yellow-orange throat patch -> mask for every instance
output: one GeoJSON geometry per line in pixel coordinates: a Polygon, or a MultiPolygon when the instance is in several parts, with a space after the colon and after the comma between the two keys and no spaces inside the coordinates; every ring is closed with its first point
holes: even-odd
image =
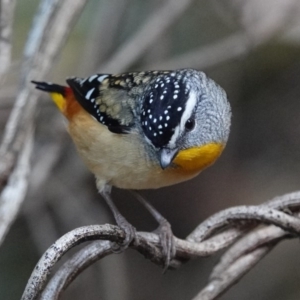
{"type": "Polygon", "coordinates": [[[209,166],[214,163],[216,159],[220,156],[224,148],[223,144],[214,143],[210,143],[203,146],[190,148],[191,149],[186,149],[179,152],[173,161],[177,165],[186,171],[194,172],[199,171],[209,166]]]}

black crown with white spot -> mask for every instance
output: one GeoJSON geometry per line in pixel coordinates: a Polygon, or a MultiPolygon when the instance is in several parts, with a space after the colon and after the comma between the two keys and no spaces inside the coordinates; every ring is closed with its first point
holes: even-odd
{"type": "Polygon", "coordinates": [[[188,91],[181,77],[177,77],[173,71],[160,76],[154,81],[150,85],[147,89],[143,101],[141,111],[141,125],[145,135],[156,148],[161,148],[167,145],[174,133],[175,128],[180,124],[180,121],[184,111],[188,96],[188,91]]]}

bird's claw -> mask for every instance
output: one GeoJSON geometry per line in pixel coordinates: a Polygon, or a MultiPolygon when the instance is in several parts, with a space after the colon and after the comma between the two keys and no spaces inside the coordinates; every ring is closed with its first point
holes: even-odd
{"type": "Polygon", "coordinates": [[[171,227],[170,223],[166,220],[165,219],[161,221],[159,226],[155,231],[159,236],[162,249],[163,257],[165,258],[164,267],[164,272],[163,270],[164,274],[170,265],[171,260],[175,257],[176,251],[174,236],[171,227]]]}
{"type": "Polygon", "coordinates": [[[130,224],[122,215],[119,215],[117,219],[117,223],[120,228],[124,231],[125,235],[125,236],[124,240],[120,243],[114,243],[113,248],[113,252],[116,253],[120,253],[126,250],[134,239],[136,238],[136,231],[135,227],[130,224]]]}

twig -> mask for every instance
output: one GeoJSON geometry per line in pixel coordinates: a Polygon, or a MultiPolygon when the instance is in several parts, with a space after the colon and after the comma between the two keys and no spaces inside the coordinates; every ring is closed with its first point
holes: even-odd
{"type": "Polygon", "coordinates": [[[211,274],[209,283],[207,285],[193,300],[211,300],[215,299],[227,290],[234,284],[256,264],[284,238],[294,237],[280,228],[279,228],[272,225],[255,230],[241,239],[224,254],[218,264],[213,270],[211,274]]]}
{"type": "MultiPolygon", "coordinates": [[[[26,129],[27,125],[23,117],[29,115],[32,119],[33,109],[28,110],[26,106],[34,106],[30,103],[34,103],[34,100],[29,101],[29,89],[25,83],[27,78],[28,72],[36,71],[36,67],[31,71],[30,71],[34,61],[39,52],[40,45],[43,41],[43,32],[51,18],[50,18],[53,12],[57,1],[48,1],[44,0],[41,4],[38,12],[34,20],[24,51],[24,60],[21,73],[21,86],[9,119],[6,125],[4,134],[0,149],[0,176],[2,177],[5,171],[12,168],[15,160],[16,154],[15,152],[21,148],[20,143],[14,147],[13,145],[18,138],[17,133],[22,132],[21,127],[26,129]],[[12,149],[14,150],[12,156],[13,156],[9,161],[9,165],[6,161],[5,157],[12,149]]],[[[2,182],[3,178],[1,178],[2,182]]]]}
{"type": "Polygon", "coordinates": [[[0,245],[5,237],[12,223],[15,219],[18,213],[21,204],[23,200],[26,193],[28,178],[30,167],[30,158],[32,150],[33,144],[33,140],[32,127],[29,127],[27,134],[25,137],[25,143],[24,147],[20,153],[16,166],[17,166],[12,173],[0,197],[0,245]]]}
{"type": "Polygon", "coordinates": [[[126,69],[142,55],[155,41],[159,37],[164,34],[164,33],[168,28],[179,16],[191,4],[192,0],[168,0],[164,5],[157,10],[146,20],[144,24],[138,32],[128,39],[126,43],[111,57],[107,63],[99,67],[99,72],[119,72],[126,69]]]}
{"type": "Polygon", "coordinates": [[[211,300],[215,299],[223,293],[229,286],[229,281],[231,286],[254,266],[261,259],[271,250],[269,246],[265,246],[257,249],[250,254],[246,255],[241,258],[233,265],[228,268],[225,272],[221,274],[217,280],[212,281],[195,297],[191,300],[211,300]]]}
{"type": "Polygon", "coordinates": [[[289,234],[280,228],[273,225],[269,225],[269,226],[257,229],[247,235],[241,239],[224,254],[218,264],[214,269],[210,277],[212,279],[217,279],[219,275],[232,265],[235,261],[244,255],[250,253],[256,249],[267,244],[271,242],[278,241],[284,237],[285,239],[289,234]]]}
{"type": "MultiPolygon", "coordinates": [[[[278,210],[299,208],[300,202],[300,192],[297,191],[283,195],[284,196],[277,197],[255,208],[255,206],[251,207],[247,206],[252,210],[251,214],[253,214],[253,220],[260,220],[266,222],[268,222],[268,217],[272,217],[269,221],[273,222],[271,219],[279,219],[282,215],[278,210]],[[261,216],[262,212],[267,212],[265,216],[261,216]],[[258,212],[257,208],[262,208],[261,212],[258,212]],[[278,211],[280,214],[276,215],[278,211]]],[[[199,242],[203,240],[213,232],[225,226],[234,218],[238,218],[243,219],[243,212],[246,206],[241,206],[239,207],[229,208],[229,209],[222,211],[212,216],[198,226],[187,238],[187,240],[199,242]]]]}
{"type": "Polygon", "coordinates": [[[14,18],[13,18],[16,1],[14,0],[1,0],[0,3],[0,79],[3,74],[7,71],[10,65],[11,61],[11,53],[12,47],[11,43],[12,29],[13,22],[14,18]]]}
{"type": "Polygon", "coordinates": [[[281,210],[287,209],[291,209],[291,210],[299,208],[300,192],[298,191],[294,192],[288,193],[287,194],[273,198],[272,200],[268,201],[264,204],[261,204],[267,207],[268,207],[281,210]]]}
{"type": "MultiPolygon", "coordinates": [[[[32,118],[37,96],[31,93],[31,89],[29,84],[29,80],[35,77],[44,77],[50,69],[53,62],[60,50],[81,10],[86,2],[86,0],[74,0],[76,1],[67,0],[63,2],[56,0],[43,0],[35,18],[24,51],[24,60],[21,73],[21,86],[13,110],[6,126],[0,149],[0,175],[2,175],[3,165],[5,166],[5,162],[2,157],[11,149],[14,142],[18,139],[18,135],[22,128],[26,128],[27,121],[32,118]]],[[[21,146],[19,143],[15,150],[19,150],[21,146]]]]}
{"type": "MultiPolygon", "coordinates": [[[[17,158],[25,142],[25,137],[32,133],[29,129],[33,123],[37,94],[32,93],[32,89],[29,85],[29,80],[34,77],[43,78],[49,71],[53,62],[66,39],[79,13],[82,9],[87,0],[66,0],[63,2],[56,0],[43,0],[35,17],[24,52],[24,60],[21,72],[19,93],[18,93],[15,104],[5,128],[2,142],[0,148],[0,190],[2,190],[8,180],[10,175],[16,167],[17,158]]],[[[24,185],[24,190],[23,197],[17,201],[18,205],[15,204],[16,214],[26,194],[28,182],[25,177],[21,181],[24,185]]],[[[10,202],[16,201],[12,198],[10,202]]],[[[11,221],[5,224],[11,224],[11,221]]],[[[0,237],[0,241],[4,237],[0,237]]]]}
{"type": "Polygon", "coordinates": [[[241,206],[227,209],[215,215],[211,218],[205,222],[200,225],[196,230],[192,239],[191,234],[187,240],[200,242],[210,235],[215,231],[227,225],[231,222],[235,220],[243,220],[260,221],[264,223],[274,224],[292,233],[296,233],[300,232],[300,219],[288,215],[280,211],[273,209],[261,206],[241,206]]]}

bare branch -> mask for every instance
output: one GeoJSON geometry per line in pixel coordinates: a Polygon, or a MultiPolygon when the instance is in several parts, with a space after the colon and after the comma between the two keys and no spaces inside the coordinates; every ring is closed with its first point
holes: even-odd
{"type": "Polygon", "coordinates": [[[80,273],[89,266],[95,262],[112,253],[112,243],[108,241],[96,241],[91,244],[85,247],[78,252],[70,259],[60,268],[49,282],[46,287],[41,296],[41,300],[51,300],[58,299],[60,295],[77,276],[80,273]]]}
{"type": "Polygon", "coordinates": [[[261,205],[265,205],[268,207],[281,210],[288,209],[295,209],[299,208],[300,192],[298,191],[294,192],[288,193],[287,194],[280,196],[278,196],[269,201],[261,205]]]}
{"type": "Polygon", "coordinates": [[[27,136],[26,134],[25,139],[25,143],[23,148],[18,158],[17,164],[0,196],[0,245],[5,237],[12,223],[15,219],[18,213],[21,204],[24,198],[26,192],[29,173],[30,167],[30,158],[32,150],[33,144],[33,139],[32,128],[28,128],[27,136]]]}
{"type": "Polygon", "coordinates": [[[290,232],[295,233],[300,232],[300,219],[290,216],[284,213],[277,210],[261,206],[260,207],[252,206],[241,206],[227,209],[215,215],[205,222],[200,225],[194,234],[191,239],[191,234],[188,238],[188,240],[192,240],[200,242],[210,235],[215,231],[227,225],[234,220],[245,220],[260,221],[264,223],[274,224],[290,232]]]}
{"type": "MultiPolygon", "coordinates": [[[[21,85],[13,108],[7,123],[0,148],[0,190],[3,189],[10,175],[16,167],[17,159],[19,154],[25,143],[25,138],[33,131],[29,131],[32,126],[34,118],[34,113],[36,104],[37,94],[32,93],[32,89],[29,84],[29,80],[35,77],[44,77],[50,69],[54,60],[66,39],[79,13],[87,0],[67,0],[63,2],[57,0],[47,1],[49,0],[42,1],[37,14],[34,20],[24,52],[24,61],[22,66],[20,79],[21,85]]],[[[28,183],[25,176],[21,181],[24,185],[24,191],[22,199],[18,199],[15,214],[17,212],[25,196],[28,183]]],[[[5,224],[11,224],[11,221],[5,224]]],[[[27,156],[29,161],[30,155],[27,156]]],[[[17,200],[12,198],[11,201],[17,200]]]]}
{"type": "MultiPolygon", "coordinates": [[[[90,240],[100,239],[103,240],[108,240],[119,243],[123,241],[125,236],[123,231],[119,227],[108,224],[103,225],[92,225],[78,228],[66,234],[54,243],[44,254],[35,268],[29,280],[21,300],[36,299],[41,292],[52,269],[55,263],[69,250],[80,243],[90,240]]],[[[164,266],[164,259],[162,253],[159,248],[154,245],[144,238],[143,234],[139,234],[137,239],[134,241],[132,246],[145,256],[155,263],[164,266]]]]}
{"type": "MultiPolygon", "coordinates": [[[[119,227],[107,224],[105,225],[94,225],[82,227],[74,230],[66,234],[57,241],[47,250],[38,263],[33,272],[29,280],[23,295],[22,300],[36,299],[41,292],[43,287],[44,286],[54,264],[69,250],[80,243],[90,240],[99,239],[104,240],[108,240],[116,242],[122,242],[124,239],[124,232],[119,227]]],[[[151,261],[163,265],[163,257],[161,251],[155,246],[149,243],[142,236],[134,241],[134,247],[139,250],[142,254],[147,255],[151,261]]]]}
{"type": "MultiPolygon", "coordinates": [[[[287,209],[299,207],[300,196],[300,192],[293,192],[273,199],[259,206],[243,206],[231,208],[227,209],[216,214],[212,216],[198,226],[187,238],[187,240],[200,242],[206,238],[215,231],[229,224],[232,219],[241,220],[245,219],[252,218],[252,220],[258,220],[269,223],[272,223],[284,228],[285,224],[288,228],[289,227],[290,216],[285,214],[284,221],[280,220],[282,216],[281,212],[277,210],[287,209]],[[249,207],[249,211],[247,210],[249,207]],[[246,215],[244,214],[246,211],[246,215]]],[[[293,221],[292,222],[294,227],[292,230],[297,231],[296,227],[298,226],[298,221],[293,222],[296,218],[292,217],[293,221]]],[[[287,228],[285,230],[291,230],[287,228]]]]}
{"type": "MultiPolygon", "coordinates": [[[[176,252],[176,258],[170,263],[174,269],[181,265],[181,261],[186,261],[192,258],[210,255],[231,244],[242,234],[250,230],[260,222],[265,223],[275,224],[255,230],[239,241],[225,254],[220,263],[213,272],[209,283],[195,299],[213,299],[222,293],[238,280],[250,269],[283,238],[296,237],[300,232],[300,219],[273,208],[285,209],[291,207],[295,208],[300,206],[299,192],[295,192],[274,199],[260,206],[239,207],[228,209],[216,214],[198,226],[194,233],[190,235],[188,241],[175,238],[176,252]],[[225,225],[233,227],[202,242],[200,241],[212,234],[215,230],[223,227],[225,225]],[[241,225],[241,220],[251,221],[241,225]]],[[[35,299],[43,290],[51,270],[54,265],[69,249],[82,242],[95,239],[104,239],[114,242],[121,242],[124,238],[124,233],[117,226],[109,225],[95,225],[76,229],[62,237],[52,246],[48,249],[40,260],[31,276],[23,296],[23,300],[35,299]]],[[[57,297],[70,283],[77,276],[86,268],[98,259],[112,252],[105,243],[92,256],[90,252],[96,246],[92,244],[87,246],[85,250],[76,255],[64,265],[49,284],[45,291],[45,297],[57,297]]],[[[135,249],[156,264],[163,266],[164,260],[160,245],[159,237],[155,234],[138,232],[137,237],[130,246],[135,249]]]]}
{"type": "Polygon", "coordinates": [[[223,272],[233,264],[236,260],[260,247],[270,243],[271,242],[278,241],[284,237],[286,238],[289,234],[282,229],[272,225],[266,227],[260,228],[250,233],[241,239],[226,252],[222,257],[220,261],[213,271],[211,275],[211,279],[215,279],[223,272]]]}
{"type": "Polygon", "coordinates": [[[277,227],[270,225],[270,226],[261,228],[252,232],[240,240],[227,251],[222,257],[220,262],[213,270],[208,285],[192,300],[201,299],[209,300],[215,299],[231,287],[270,251],[284,238],[293,237],[283,230],[277,227]]]}
{"type": "MultiPolygon", "coordinates": [[[[58,299],[61,294],[77,276],[93,263],[107,255],[112,254],[111,243],[102,241],[100,242],[97,241],[87,246],[76,254],[65,263],[61,267],[50,280],[46,286],[40,299],[58,299]]],[[[220,236],[218,235],[200,244],[191,243],[176,238],[177,257],[181,259],[190,259],[199,256],[206,256],[216,252],[221,249],[224,245],[220,240],[220,236]]],[[[138,232],[139,239],[146,239],[148,243],[152,243],[158,246],[160,246],[158,235],[151,233],[146,233],[138,232]]],[[[178,267],[174,263],[172,267],[178,267]]],[[[135,248],[135,244],[131,247],[135,248]]],[[[221,240],[224,241],[224,236],[221,240]]]]}
{"type": "MultiPolygon", "coordinates": [[[[291,238],[296,237],[273,225],[257,229],[247,235],[230,248],[222,257],[218,265],[214,269],[210,277],[210,280],[208,284],[193,300],[199,299],[215,299],[227,290],[234,284],[268,253],[280,241],[285,238],[291,238]]],[[[284,206],[289,209],[293,207],[299,206],[299,202],[300,192],[296,192],[277,197],[266,203],[266,206],[284,209],[284,206]],[[296,204],[298,198],[298,206],[296,204]]],[[[297,213],[297,217],[299,217],[299,213],[297,213]]]]}
{"type": "Polygon", "coordinates": [[[126,43],[113,55],[107,63],[99,67],[99,72],[119,72],[126,69],[135,61],[153,44],[156,39],[165,33],[168,28],[184,11],[187,7],[191,4],[192,0],[168,0],[162,7],[154,12],[145,22],[143,26],[138,31],[135,35],[128,39],[126,43]]]}
{"type": "Polygon", "coordinates": [[[16,1],[14,0],[1,0],[0,3],[0,78],[8,69],[10,65],[11,61],[11,53],[12,45],[11,46],[12,27],[14,18],[13,18],[16,1]]]}
{"type": "MultiPolygon", "coordinates": [[[[37,96],[29,94],[30,88],[28,84],[30,79],[36,77],[44,77],[50,69],[53,62],[66,39],[71,29],[73,24],[87,0],[79,0],[73,1],[67,0],[62,3],[57,0],[49,1],[44,0],[41,4],[38,12],[34,20],[24,52],[24,61],[21,73],[21,85],[20,90],[10,117],[5,129],[4,137],[0,149],[0,176],[3,171],[3,164],[5,165],[2,158],[15,141],[18,139],[18,134],[22,128],[26,128],[26,121],[32,118],[37,96]]],[[[18,145],[15,150],[19,150],[22,145],[18,145]]]]}
{"type": "Polygon", "coordinates": [[[228,287],[228,282],[232,285],[238,280],[254,266],[261,259],[271,250],[268,246],[264,246],[266,247],[259,248],[254,251],[250,254],[246,255],[241,258],[233,265],[229,268],[216,280],[211,281],[197,296],[191,300],[211,300],[215,299],[223,293],[228,287]]]}

